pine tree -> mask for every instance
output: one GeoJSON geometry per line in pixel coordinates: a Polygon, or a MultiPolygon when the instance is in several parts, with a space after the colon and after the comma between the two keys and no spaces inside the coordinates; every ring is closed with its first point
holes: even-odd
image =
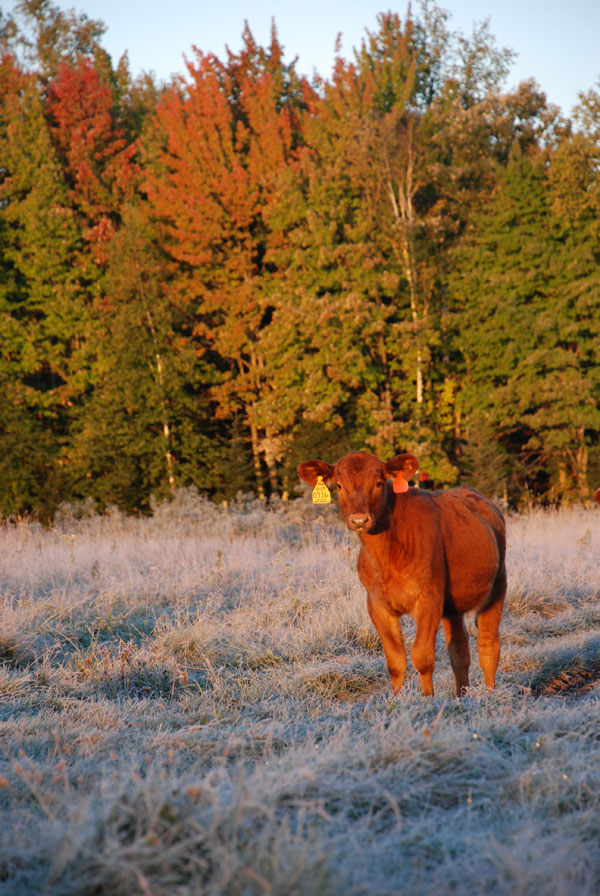
{"type": "Polygon", "coordinates": [[[485,427],[516,456],[516,464],[528,464],[528,482],[520,482],[550,500],[586,497],[589,492],[585,474],[586,446],[590,431],[597,429],[597,386],[590,376],[597,339],[597,285],[589,295],[596,272],[589,267],[583,269],[551,208],[542,157],[528,157],[516,150],[502,177],[499,188],[485,215],[475,217],[459,259],[453,285],[464,310],[459,316],[459,344],[465,358],[465,379],[461,398],[467,420],[466,429],[485,427]]]}
{"type": "Polygon", "coordinates": [[[561,335],[575,357],[586,387],[579,396],[582,412],[573,438],[565,447],[567,460],[559,468],[559,480],[570,477],[570,492],[585,501],[590,497],[590,469],[596,477],[600,469],[600,452],[598,448],[600,433],[600,175],[598,164],[600,157],[600,97],[591,92],[583,97],[584,116],[576,115],[584,122],[585,130],[566,135],[551,155],[547,173],[548,192],[552,218],[560,249],[556,260],[558,288],[567,312],[561,335]]]}
{"type": "Polygon", "coordinates": [[[46,127],[43,107],[35,77],[21,71],[8,55],[0,66],[0,155],[3,165],[0,177],[0,238],[2,242],[2,276],[0,280],[0,335],[3,346],[0,374],[3,384],[4,425],[3,440],[3,513],[17,513],[36,509],[43,515],[49,513],[66,477],[61,459],[68,426],[68,408],[73,396],[73,375],[77,365],[77,335],[85,317],[78,295],[77,278],[71,263],[78,241],[78,232],[69,205],[68,196],[46,127]],[[31,452],[31,461],[23,465],[21,437],[31,452]]]}
{"type": "Polygon", "coordinates": [[[171,495],[177,487],[193,484],[214,497],[230,498],[248,482],[232,476],[228,481],[221,478],[226,453],[218,427],[212,420],[214,408],[206,392],[212,376],[211,366],[197,354],[189,319],[170,298],[166,263],[143,204],[122,207],[122,224],[106,245],[107,270],[102,282],[102,295],[95,305],[95,321],[89,347],[93,354],[90,391],[75,416],[70,457],[78,497],[92,495],[102,507],[113,502],[128,510],[147,510],[152,499],[171,495]]]}
{"type": "MultiPolygon", "coordinates": [[[[19,414],[24,439],[30,431],[39,448],[34,457],[11,479],[26,483],[12,499],[12,512],[35,508],[47,515],[60,500],[68,499],[77,487],[71,442],[73,422],[91,391],[91,369],[98,299],[106,266],[105,246],[119,224],[121,203],[132,193],[135,170],[133,148],[114,119],[116,103],[109,84],[112,80],[110,61],[97,43],[104,26],[71,13],[65,14],[46,0],[26,0],[17,7],[23,21],[14,18],[4,44],[32,66],[30,71],[21,70],[12,55],[4,57],[2,119],[0,135],[3,162],[1,227],[3,247],[2,329],[7,352],[1,375],[10,381],[9,398],[5,393],[6,438],[17,438],[19,414]]],[[[23,451],[13,445],[10,456],[20,460],[23,451]]]]}

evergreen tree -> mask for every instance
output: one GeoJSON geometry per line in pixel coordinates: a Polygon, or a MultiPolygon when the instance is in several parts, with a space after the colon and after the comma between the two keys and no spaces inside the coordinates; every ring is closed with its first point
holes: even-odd
{"type": "Polygon", "coordinates": [[[470,438],[469,430],[483,427],[494,432],[500,443],[515,454],[516,463],[528,469],[526,486],[551,500],[588,496],[586,446],[590,432],[597,428],[597,385],[589,375],[597,341],[598,313],[596,271],[574,259],[569,241],[551,210],[542,158],[525,156],[516,150],[502,176],[500,186],[485,215],[476,216],[458,258],[452,286],[463,310],[458,317],[458,340],[465,359],[465,375],[461,397],[466,419],[466,436],[470,438]]]}
{"type": "Polygon", "coordinates": [[[77,276],[71,262],[78,243],[78,234],[61,171],[53,150],[35,77],[19,70],[12,57],[5,56],[0,67],[0,155],[3,165],[0,174],[0,236],[2,252],[2,273],[0,279],[0,336],[3,347],[0,375],[3,385],[2,477],[2,512],[11,513],[38,510],[43,516],[50,512],[65,481],[63,451],[68,429],[68,409],[74,394],[73,377],[78,366],[78,335],[86,317],[79,299],[77,276]],[[23,465],[23,453],[30,453],[31,460],[23,465]]]}
{"type": "Polygon", "coordinates": [[[122,224],[106,245],[107,270],[102,282],[102,296],[95,304],[95,319],[89,347],[92,352],[90,391],[76,414],[70,455],[78,496],[92,495],[102,507],[113,502],[128,510],[147,510],[151,499],[170,495],[176,487],[193,484],[214,497],[229,498],[249,483],[238,475],[223,479],[225,449],[218,426],[211,420],[215,410],[206,393],[212,374],[208,362],[197,354],[189,318],[170,300],[165,261],[143,203],[124,207],[122,224]]]}
{"type": "Polygon", "coordinates": [[[576,356],[579,368],[585,377],[587,389],[581,395],[582,412],[575,439],[566,447],[567,463],[559,468],[559,479],[567,474],[567,498],[574,493],[584,500],[588,499],[590,482],[595,482],[600,475],[600,163],[600,96],[592,91],[582,97],[582,108],[575,116],[585,124],[582,131],[567,135],[558,145],[551,156],[547,174],[549,200],[560,249],[557,267],[560,272],[560,292],[568,308],[568,319],[562,335],[576,356]]]}

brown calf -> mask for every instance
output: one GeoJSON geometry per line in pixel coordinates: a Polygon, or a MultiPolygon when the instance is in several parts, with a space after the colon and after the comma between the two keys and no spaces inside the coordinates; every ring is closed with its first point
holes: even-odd
{"type": "Polygon", "coordinates": [[[333,465],[317,460],[304,461],[297,469],[302,479],[314,488],[320,475],[326,484],[335,484],[348,528],[357,532],[361,543],[357,569],[367,593],[367,610],[381,639],[394,692],[403,686],[407,662],[399,617],[407,612],[416,620],[416,633],[410,656],[419,674],[423,695],[432,695],[436,632],[442,622],[458,695],[464,694],[469,682],[470,653],[463,615],[472,610],[477,614],[479,660],[487,688],[493,689],[500,652],[499,626],[506,592],[505,552],[505,525],[500,509],[478,492],[465,486],[437,493],[408,487],[407,482],[418,470],[418,461],[412,454],[401,454],[386,462],[367,452],[352,452],[333,465]]]}

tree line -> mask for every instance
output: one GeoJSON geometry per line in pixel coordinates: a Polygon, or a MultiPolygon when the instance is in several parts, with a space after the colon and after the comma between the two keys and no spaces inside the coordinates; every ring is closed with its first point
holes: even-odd
{"type": "Polygon", "coordinates": [[[43,0],[21,0],[10,14],[0,14],[0,514],[51,517],[60,502],[86,499],[140,513],[181,486],[193,485],[215,500],[232,499],[239,491],[286,499],[298,490],[296,464],[310,456],[332,461],[348,450],[368,448],[384,457],[405,449],[420,456],[422,476],[439,488],[466,481],[509,503],[587,501],[600,476],[600,91],[583,92],[571,119],[549,101],[533,80],[504,91],[512,54],[497,45],[485,22],[467,36],[452,30],[448,14],[428,1],[403,16],[385,11],[349,60],[338,55],[330,77],[306,79],[284,55],[274,24],[269,46],[258,46],[246,24],[239,49],[218,57],[193,48],[184,74],[161,84],[149,73],[132,79],[126,55],[115,66],[102,46],[103,24],[43,0]]]}

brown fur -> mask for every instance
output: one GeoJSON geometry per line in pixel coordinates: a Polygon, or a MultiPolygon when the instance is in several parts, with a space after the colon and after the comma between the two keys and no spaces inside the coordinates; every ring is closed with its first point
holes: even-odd
{"type": "Polygon", "coordinates": [[[399,473],[408,481],[418,470],[418,460],[411,454],[401,454],[386,462],[367,452],[352,452],[333,466],[318,460],[304,462],[298,469],[300,476],[313,488],[320,474],[326,483],[337,485],[340,506],[350,529],[357,532],[361,543],[358,561],[358,575],[366,589],[368,611],[381,639],[394,692],[402,688],[407,662],[399,619],[406,612],[416,620],[416,634],[410,657],[419,674],[423,695],[432,695],[436,632],[442,622],[458,695],[463,694],[468,686],[470,658],[468,638],[463,619],[465,612],[477,612],[479,660],[487,688],[493,689],[500,651],[499,627],[506,591],[505,552],[505,526],[501,511],[476,490],[465,487],[435,492],[412,488],[398,495],[393,491],[391,478],[399,473]]]}
{"type": "Polygon", "coordinates": [[[599,488],[595,491],[594,496],[595,500],[599,503],[600,503],[600,488],[599,488]]]}

